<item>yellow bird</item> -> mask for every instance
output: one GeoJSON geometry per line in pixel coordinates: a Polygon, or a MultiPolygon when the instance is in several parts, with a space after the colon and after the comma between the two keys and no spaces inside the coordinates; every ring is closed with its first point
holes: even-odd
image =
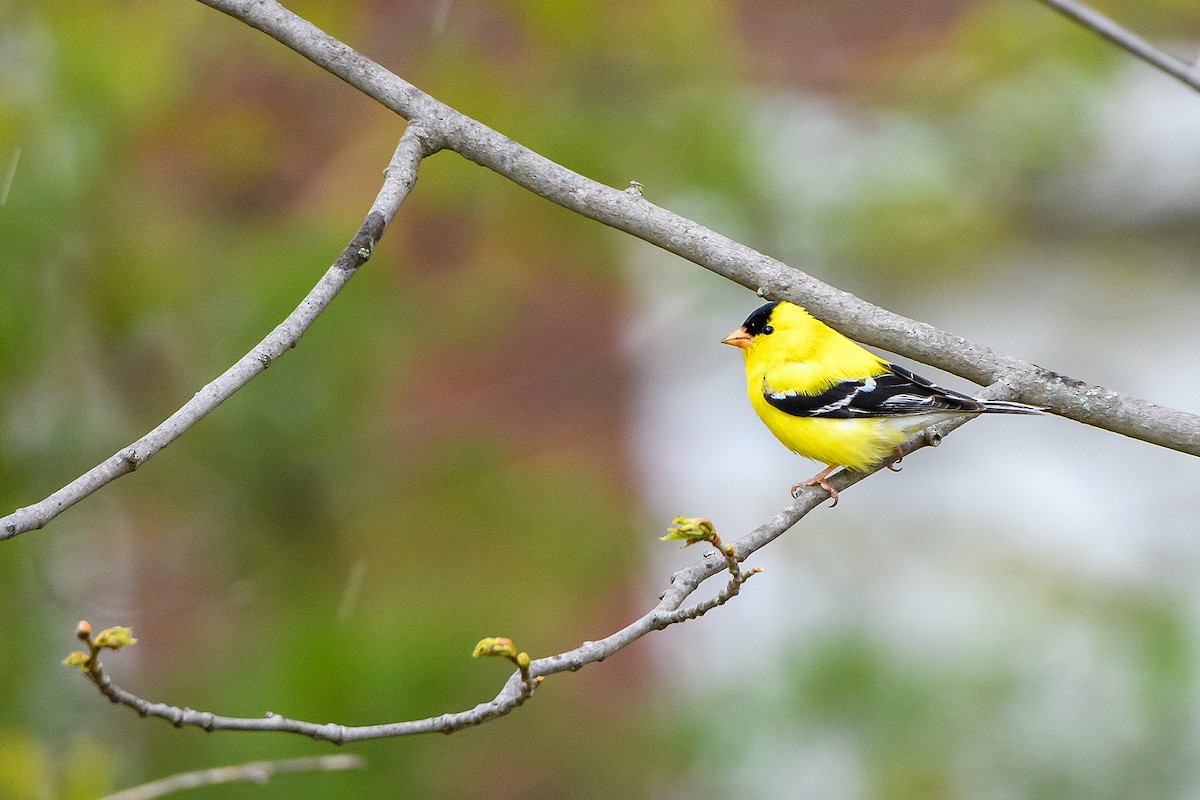
{"type": "Polygon", "coordinates": [[[1046,409],[1022,403],[975,398],[940,386],[897,365],[885,361],[811,316],[805,309],[786,301],[767,303],[752,313],[740,328],[721,341],[743,350],[749,399],[760,419],[783,444],[798,454],[828,465],[815,476],[792,487],[793,497],[801,487],[818,485],[828,490],[836,506],[839,494],[826,480],[838,466],[861,472],[892,457],[900,458],[899,444],[917,431],[959,415],[983,413],[1040,414],[1046,409]]]}

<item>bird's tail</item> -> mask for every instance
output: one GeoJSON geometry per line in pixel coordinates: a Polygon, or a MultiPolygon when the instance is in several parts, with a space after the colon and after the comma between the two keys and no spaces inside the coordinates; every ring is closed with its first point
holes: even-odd
{"type": "Polygon", "coordinates": [[[1029,414],[1043,414],[1047,409],[1045,408],[1017,402],[993,400],[981,400],[982,412],[988,413],[1029,414]]]}

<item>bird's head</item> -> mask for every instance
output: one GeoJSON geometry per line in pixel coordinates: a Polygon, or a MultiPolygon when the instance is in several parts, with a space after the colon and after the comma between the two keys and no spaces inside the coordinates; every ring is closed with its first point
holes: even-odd
{"type": "Polygon", "coordinates": [[[786,301],[776,301],[762,306],[749,315],[741,327],[722,340],[722,343],[743,349],[748,357],[768,341],[772,342],[777,351],[800,355],[811,347],[821,326],[818,322],[801,307],[786,301]]]}

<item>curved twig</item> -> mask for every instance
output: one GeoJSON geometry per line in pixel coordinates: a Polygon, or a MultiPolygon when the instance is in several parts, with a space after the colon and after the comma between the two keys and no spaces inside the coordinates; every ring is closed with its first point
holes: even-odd
{"type": "Polygon", "coordinates": [[[364,760],[356,755],[344,754],[253,762],[244,764],[180,773],[107,795],[100,800],[151,800],[184,790],[236,782],[264,783],[276,775],[291,773],[360,769],[365,766],[364,760]]]}
{"type": "MultiPolygon", "coordinates": [[[[795,502],[758,527],[732,543],[732,552],[726,554],[713,550],[702,559],[674,573],[655,606],[617,632],[599,640],[586,642],[571,650],[530,661],[526,674],[513,672],[494,699],[463,711],[416,720],[359,726],[298,720],[268,712],[264,717],[239,718],[149,701],[113,683],[99,659],[100,647],[91,639],[91,627],[82,622],[77,636],[88,645],[87,661],[77,665],[109,701],[132,708],[140,715],[163,719],[178,727],[193,726],[209,731],[286,732],[336,744],[430,733],[452,733],[509,714],[531,697],[544,677],[601,662],[646,635],[701,616],[738,595],[742,584],[759,570],[739,567],[749,556],[779,537],[830,496],[823,488],[808,487],[800,492],[795,502]],[[730,581],[711,598],[688,606],[683,603],[708,579],[724,571],[730,573],[730,581]]],[[[936,445],[942,437],[974,417],[963,417],[912,437],[899,448],[905,456],[925,446],[936,445]]],[[[839,471],[829,480],[840,493],[880,469],[882,465],[866,472],[839,471]]],[[[1001,394],[999,387],[987,387],[984,396],[1001,394]]]]}
{"type": "MultiPolygon", "coordinates": [[[[714,550],[713,555],[675,573],[657,605],[641,617],[610,636],[566,652],[531,661],[527,680],[519,670],[511,675],[495,698],[467,710],[417,720],[358,726],[297,720],[269,712],[263,717],[239,718],[149,701],[113,683],[99,658],[100,648],[90,638],[90,627],[81,623],[80,637],[89,647],[89,659],[79,667],[109,701],[131,708],[140,715],[164,719],[177,727],[193,726],[209,731],[288,732],[335,744],[429,733],[452,733],[508,714],[530,698],[543,677],[565,671],[575,671],[588,664],[601,661],[645,635],[700,616],[738,594],[741,585],[758,570],[733,570],[714,550]],[[703,582],[725,569],[733,572],[730,581],[714,597],[686,608],[683,603],[703,582]]],[[[735,559],[739,562],[787,530],[824,499],[823,493],[811,493],[734,543],[735,559]]]]}
{"type": "Polygon", "coordinates": [[[179,409],[150,432],[39,502],[19,509],[0,519],[0,541],[43,527],[58,514],[114,480],[133,471],[155,455],[298,343],[303,334],[371,255],[376,244],[415,182],[419,161],[432,151],[419,126],[411,124],[405,131],[385,172],[385,180],[361,226],[338,258],[298,306],[264,339],[220,376],[204,387],[179,409]]]}

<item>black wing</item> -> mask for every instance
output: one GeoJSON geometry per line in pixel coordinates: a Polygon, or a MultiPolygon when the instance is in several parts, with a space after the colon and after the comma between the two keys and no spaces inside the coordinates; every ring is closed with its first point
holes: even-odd
{"type": "Polygon", "coordinates": [[[959,412],[974,413],[986,410],[983,403],[964,394],[938,386],[930,381],[899,366],[888,364],[886,373],[859,381],[842,381],[815,395],[770,390],[764,382],[763,395],[767,402],[776,409],[793,416],[819,418],[858,418],[903,416],[942,412],[959,412]]]}

